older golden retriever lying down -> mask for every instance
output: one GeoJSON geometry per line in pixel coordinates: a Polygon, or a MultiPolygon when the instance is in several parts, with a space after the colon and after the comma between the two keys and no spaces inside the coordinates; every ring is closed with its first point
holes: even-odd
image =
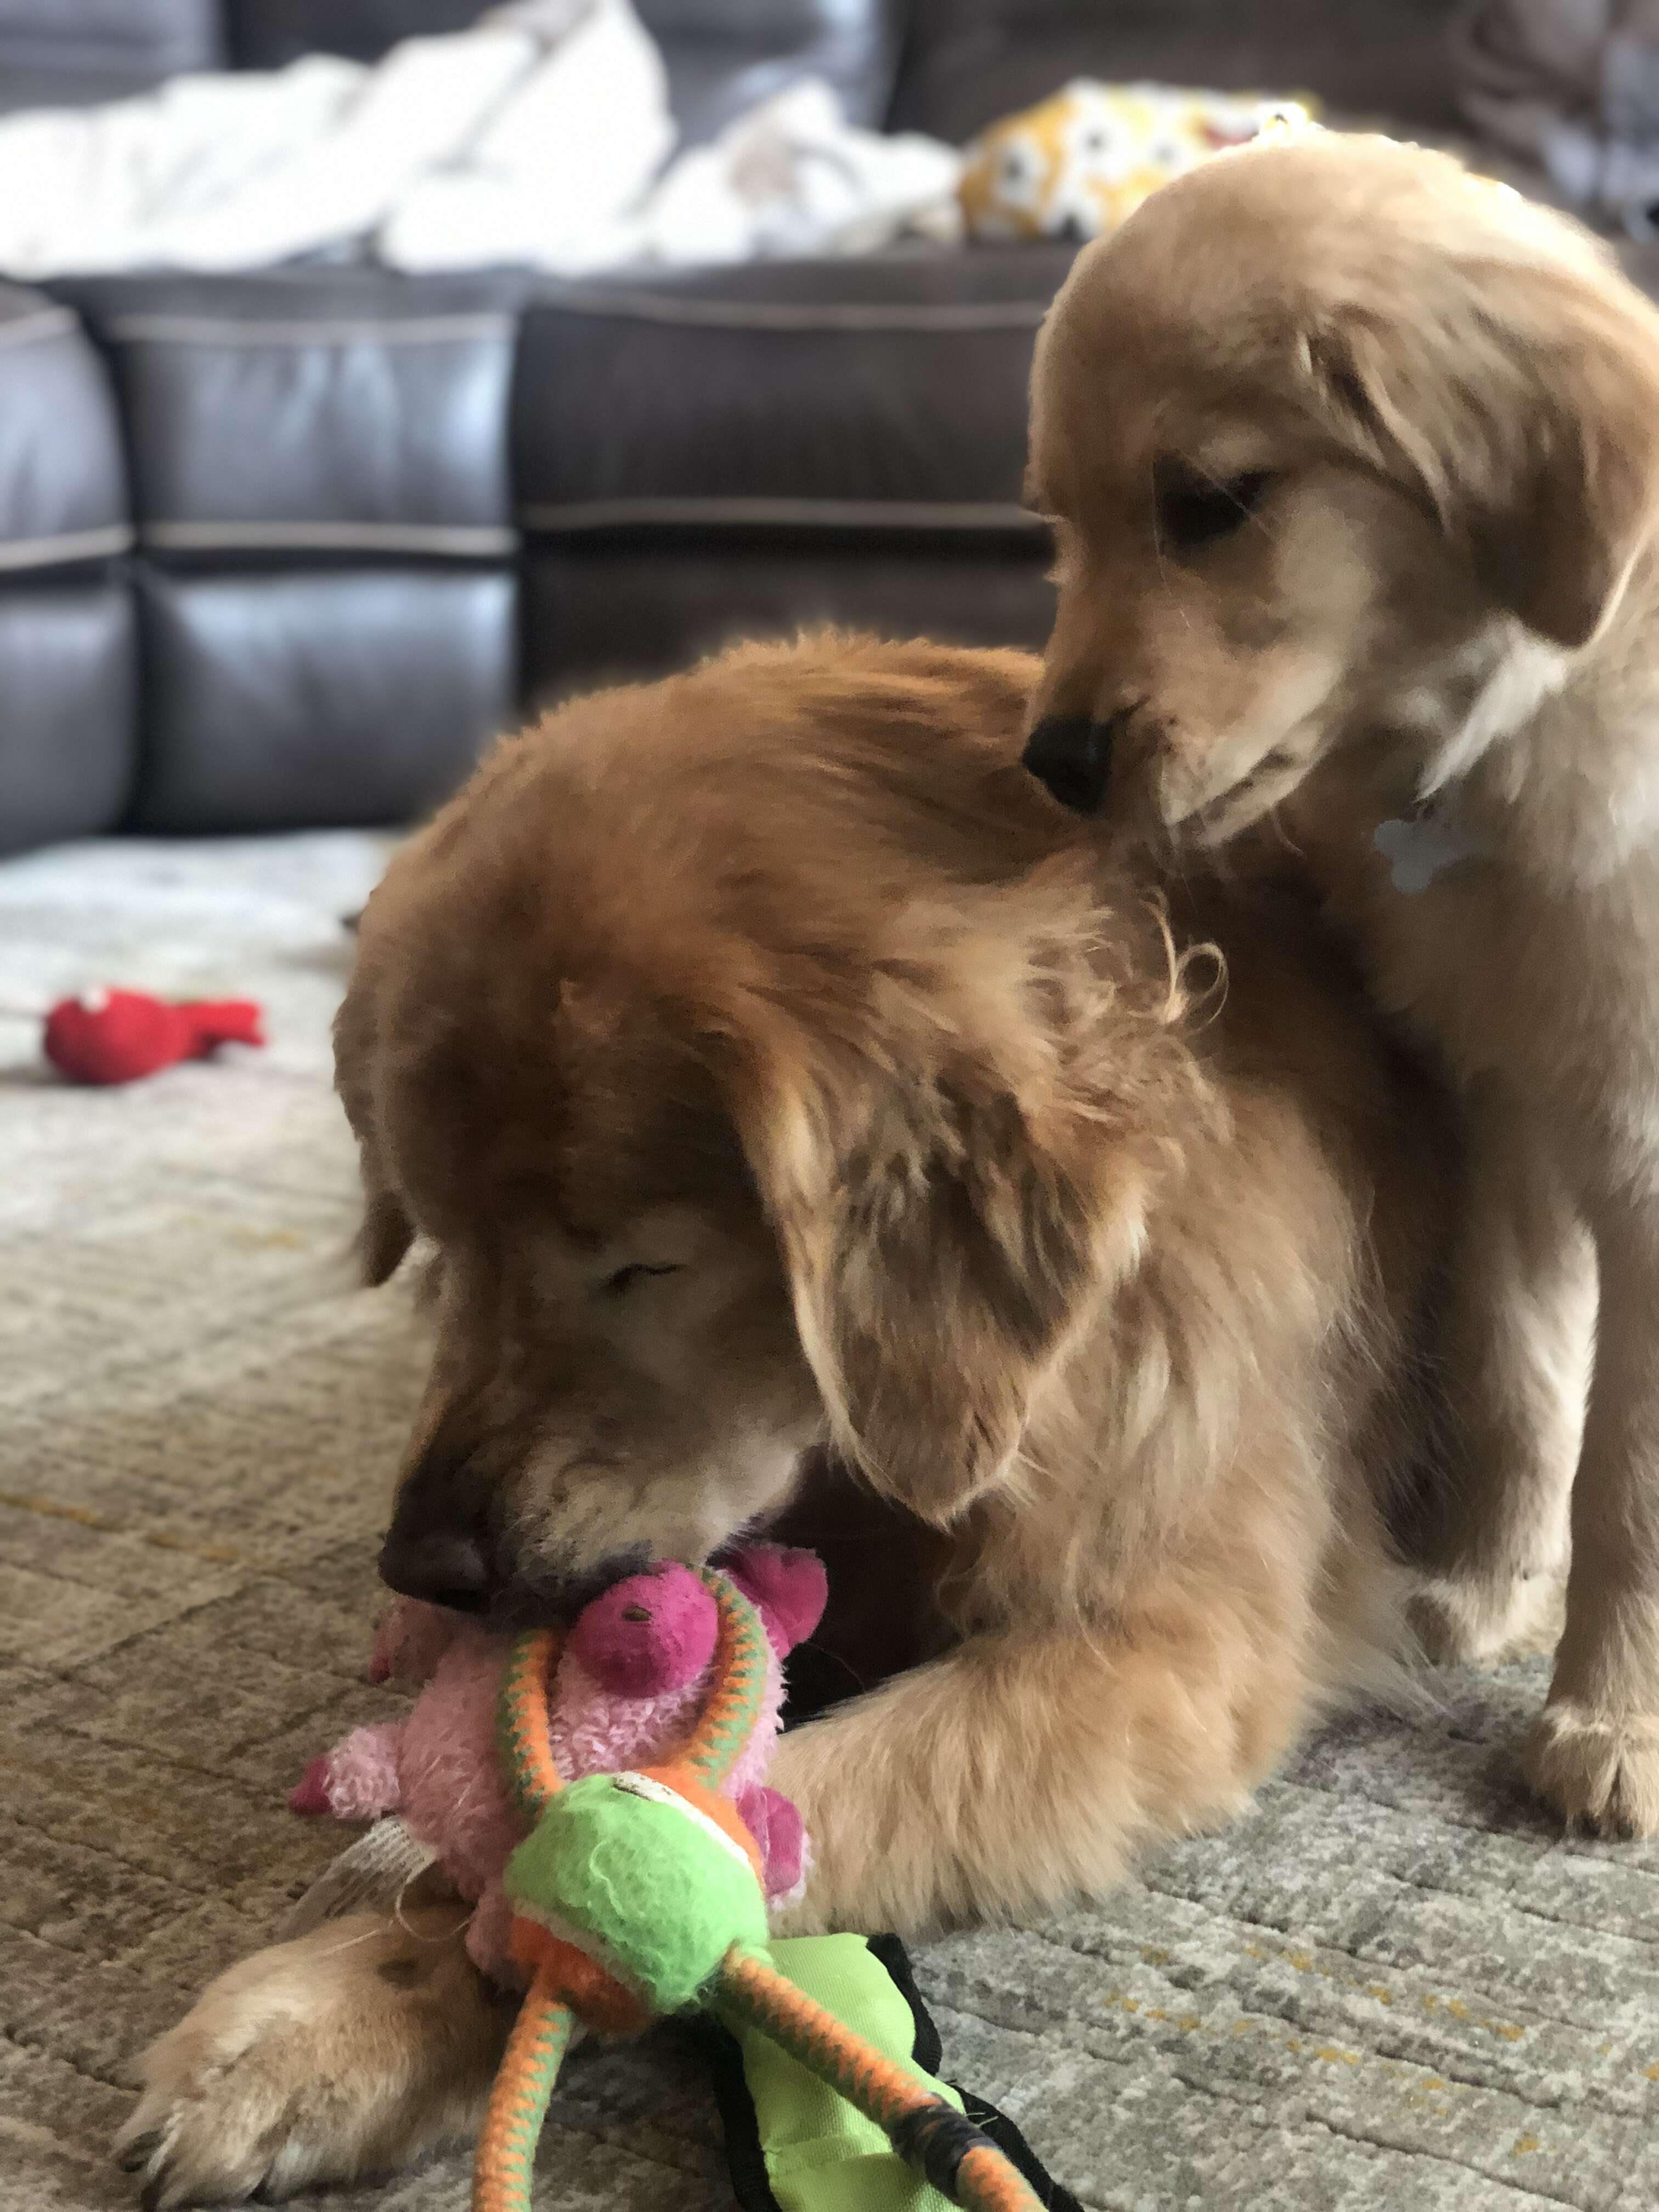
{"type": "MultiPolygon", "coordinates": [[[[797,1929],[939,1926],[1036,1912],[1111,1883],[1137,1846],[1226,1818],[1333,1692],[1387,1670],[1396,1625],[1376,1478],[1412,1462],[1428,1421],[1417,1385],[1437,1255],[1459,1183],[1435,1098],[1388,1056],[1294,890],[1266,880],[1172,886],[1167,927],[1148,875],[1121,872],[1018,765],[1034,660],[828,638],[738,651],[670,683],[589,698],[499,746],[465,793],[398,855],[369,906],[337,1034],[339,1085],[362,1152],[368,1275],[386,1279],[419,1231],[437,1251],[436,1353],[382,1562],[394,1585],[516,1620],[563,1604],[643,1548],[694,1560],[786,1505],[804,1452],[824,1438],[908,1519],[930,1585],[908,1602],[933,1656],[785,1738],[773,1778],[801,1804],[817,1851],[797,1929]]],[[[465,2125],[495,2064],[506,2016],[465,1960],[453,1905],[432,1904],[400,1925],[340,1923],[235,1967],[148,2057],[148,2088],[123,2138],[161,2206],[356,2173],[465,2125]]]]}
{"type": "Polygon", "coordinates": [[[1200,847],[1227,838],[1273,807],[1319,870],[1384,1002],[1437,1045],[1468,1097],[1479,1174],[1443,1340],[1469,1449],[1434,1547],[1440,1571],[1426,1626],[1444,1650],[1480,1656],[1523,1630],[1571,1551],[1565,1628],[1527,1761],[1533,1783],[1566,1817],[1611,1832],[1659,1833],[1659,313],[1578,227],[1419,149],[1318,132],[1224,156],[1158,195],[1111,240],[1082,255],[1046,329],[1034,382],[1033,489],[1060,518],[1062,589],[1031,757],[1057,793],[1200,847]],[[1587,1419],[1582,1411],[1598,1267],[1601,1293],[1587,1419]]]}

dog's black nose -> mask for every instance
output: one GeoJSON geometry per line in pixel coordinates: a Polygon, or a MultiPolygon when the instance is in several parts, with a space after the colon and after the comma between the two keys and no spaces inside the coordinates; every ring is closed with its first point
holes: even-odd
{"type": "Polygon", "coordinates": [[[1105,797],[1110,767],[1113,724],[1080,716],[1048,716],[1039,721],[1030,738],[1023,757],[1024,766],[1043,784],[1055,799],[1072,811],[1086,815],[1098,811],[1105,797]]]}
{"type": "Polygon", "coordinates": [[[491,1578],[483,1546],[477,1534],[457,1529],[410,1534],[399,1531],[395,1521],[380,1554],[379,1571],[383,1582],[398,1594],[459,1611],[482,1610],[489,1592],[491,1578]]]}

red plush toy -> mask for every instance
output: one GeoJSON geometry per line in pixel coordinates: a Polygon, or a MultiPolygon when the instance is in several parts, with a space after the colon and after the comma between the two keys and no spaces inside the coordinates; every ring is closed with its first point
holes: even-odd
{"type": "Polygon", "coordinates": [[[185,1060],[207,1057],[222,1043],[264,1044],[259,1006],[243,1000],[168,1002],[138,993],[110,989],[58,1002],[46,1016],[44,1037],[45,1055],[69,1080],[108,1086],[137,1080],[185,1060]]]}

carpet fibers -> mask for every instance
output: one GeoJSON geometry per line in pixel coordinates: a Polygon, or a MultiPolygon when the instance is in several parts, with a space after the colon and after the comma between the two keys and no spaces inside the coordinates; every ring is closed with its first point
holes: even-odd
{"type": "MultiPolygon", "coordinates": [[[[106,2160],[137,2050],[175,2017],[202,1979],[260,1942],[339,1839],[289,1817],[283,1798],[310,1753],[392,1703],[362,1681],[375,1534],[418,1376],[419,1347],[404,1296],[355,1290],[343,1256],[353,1220],[353,1160],[328,1085],[327,1024],[349,956],[338,917],[359,901],[384,856],[374,840],[334,836],[234,844],[70,848],[0,867],[0,1001],[20,1006],[105,981],[199,995],[252,992],[270,1008],[271,1046],[106,1094],[59,1088],[38,1069],[29,1024],[0,1020],[0,2212],[126,2205],[135,2191],[106,2160]]],[[[1659,2204],[1659,1850],[1562,1841],[1518,1794],[1511,1747],[1542,1682],[1536,1666],[1438,1678],[1434,1712],[1411,1723],[1368,1712],[1322,1732],[1226,1834],[1170,1847],[1097,1908],[934,1945],[918,1961],[954,2075],[1006,2106],[1085,2205],[1121,2212],[1244,2206],[1256,2212],[1518,2212],[1546,2205],[1638,2212],[1659,2204]]],[[[710,2212],[728,2203],[710,2100],[687,2057],[662,2038],[630,2051],[579,2054],[549,2124],[538,2204],[563,2212],[710,2212]]],[[[459,2154],[381,2186],[306,2200],[342,2212],[464,2207],[468,2161],[459,2154]]]]}

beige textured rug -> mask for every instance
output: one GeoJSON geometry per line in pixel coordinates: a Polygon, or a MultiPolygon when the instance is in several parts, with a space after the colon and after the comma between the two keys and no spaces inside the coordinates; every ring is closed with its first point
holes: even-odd
{"type": "MultiPolygon", "coordinates": [[[[385,1492],[416,1379],[417,1352],[399,1295],[356,1291],[342,1259],[353,1218],[352,1160],[329,1089],[326,1034],[349,945],[337,924],[380,864],[374,840],[315,837],[233,845],[76,848],[0,867],[0,1001],[118,981],[181,992],[252,991],[270,1008],[272,1048],[110,1094],[60,1089],[37,1070],[26,1024],[0,1031],[0,2212],[125,2205],[134,2191],[105,2160],[132,2055],[210,1973],[261,1941],[333,1843],[284,1812],[283,1795],[309,1753],[386,1703],[359,1680],[385,1492]]],[[[1522,2212],[1549,2204],[1630,2212],[1659,2206],[1659,1850],[1562,1843],[1516,1791],[1510,1745],[1538,1686],[1536,1671],[1443,1679],[1441,1712],[1415,1725],[1370,1715],[1325,1732],[1227,1835],[1172,1848],[1098,1909],[935,1946],[919,1962],[956,2075],[1006,2106],[1087,2206],[1130,2212],[1237,2206],[1255,2212],[1522,2212]]],[[[542,2201],[562,2212],[714,2212],[726,2198],[708,2097],[687,2060],[659,2042],[576,2063],[549,2132],[542,2201]]],[[[465,2207],[467,2162],[459,2156],[377,2190],[308,2200],[354,2211],[465,2207]]]]}

